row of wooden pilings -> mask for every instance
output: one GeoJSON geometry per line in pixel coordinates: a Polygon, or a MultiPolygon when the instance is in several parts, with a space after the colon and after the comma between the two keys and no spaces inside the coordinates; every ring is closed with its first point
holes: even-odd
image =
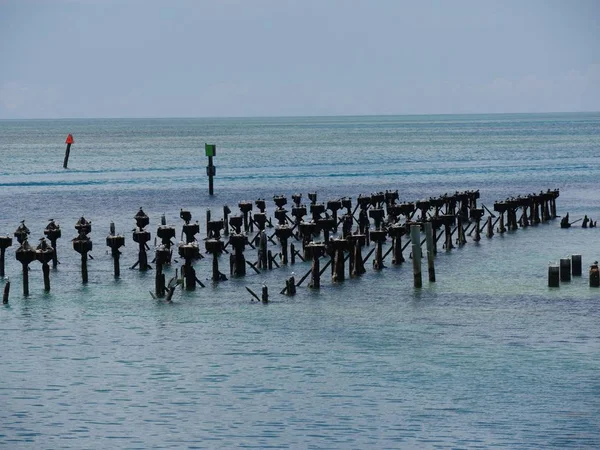
{"type": "MultiPolygon", "coordinates": [[[[223,206],[223,218],[212,220],[211,211],[207,209],[205,253],[212,256],[212,281],[217,282],[228,279],[219,269],[219,258],[224,252],[229,254],[230,276],[245,276],[247,266],[256,272],[295,263],[297,259],[312,262],[311,269],[297,281],[290,277],[281,293],[291,295],[310,275],[309,286],[314,289],[320,288],[322,274],[330,265],[332,281],[339,282],[345,280],[345,264],[348,260],[348,275],[353,278],[366,272],[365,263],[374,253],[373,270],[382,270],[387,256],[392,253],[391,263],[397,265],[405,262],[403,251],[411,244],[411,257],[413,261],[414,287],[422,287],[421,262],[421,246],[426,243],[429,281],[435,282],[435,259],[438,241],[444,236],[442,248],[448,251],[467,242],[467,236],[478,242],[483,231],[487,237],[548,221],[556,217],[556,199],[559,195],[558,189],[494,202],[493,208],[497,215],[484,206],[478,208],[479,191],[464,191],[412,202],[399,202],[398,190],[358,196],[355,206],[349,197],[319,203],[315,192],[307,194],[310,201],[308,208],[302,201],[302,194],[293,194],[291,212],[286,209],[287,197],[279,195],[273,197],[275,208],[272,219],[267,216],[265,199],[238,202],[239,214],[234,215],[228,206],[223,206]],[[247,261],[244,255],[247,245],[257,251],[257,262],[247,261]],[[329,255],[329,260],[322,269],[319,259],[329,255]],[[391,246],[384,254],[383,245],[391,237],[391,246]],[[374,246],[363,258],[363,247],[374,246]],[[269,243],[279,247],[275,253],[269,248],[269,243]],[[487,210],[489,216],[482,227],[482,220],[487,210]],[[402,236],[409,236],[408,241],[403,245],[402,236]],[[294,244],[301,243],[301,252],[294,244]],[[255,205],[259,211],[251,214],[255,205]]],[[[205,286],[197,277],[193,264],[203,257],[196,235],[200,233],[200,224],[192,222],[191,212],[182,209],[179,216],[184,221],[181,240],[176,246],[176,229],[162,218],[156,234],[154,263],[156,268],[154,296],[171,298],[176,286],[180,285],[189,290],[205,286]],[[180,277],[177,269],[175,275],[167,284],[163,268],[172,264],[174,246],[183,262],[180,277]]],[[[23,221],[14,234],[20,246],[16,252],[16,258],[23,266],[23,294],[29,294],[28,265],[35,260],[42,262],[45,290],[50,290],[49,263],[58,264],[56,242],[61,236],[60,226],[51,219],[38,246],[34,248],[28,244],[29,231],[23,221]]],[[[136,224],[132,237],[138,248],[137,261],[129,268],[144,271],[152,269],[147,259],[152,234],[145,229],[151,221],[141,208],[134,217],[136,224]]],[[[93,247],[90,237],[92,222],[81,217],[75,225],[78,234],[72,241],[73,249],[81,255],[82,282],[87,283],[87,262],[93,247]]],[[[113,222],[105,243],[111,250],[115,278],[120,276],[120,250],[125,244],[125,236],[116,233],[113,222]]],[[[0,236],[0,277],[4,277],[4,253],[13,241],[10,236],[0,236]]]]}

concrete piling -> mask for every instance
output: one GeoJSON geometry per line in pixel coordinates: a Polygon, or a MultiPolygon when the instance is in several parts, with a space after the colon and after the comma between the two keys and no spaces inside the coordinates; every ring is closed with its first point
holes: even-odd
{"type": "Polygon", "coordinates": [[[597,288],[600,287],[600,272],[597,261],[595,261],[591,266],[589,272],[589,286],[597,288]]]}
{"type": "Polygon", "coordinates": [[[244,250],[247,243],[247,239],[246,235],[235,233],[230,236],[229,241],[229,245],[233,248],[233,252],[230,255],[230,274],[237,277],[246,275],[246,261],[244,255],[244,250]]]}
{"type": "Polygon", "coordinates": [[[348,250],[349,241],[345,239],[341,238],[339,239],[334,239],[330,241],[334,255],[332,280],[335,282],[339,282],[344,281],[345,277],[345,251],[348,250]]]}
{"type": "Polygon", "coordinates": [[[22,220],[20,224],[16,230],[15,229],[14,235],[17,240],[18,244],[23,244],[23,242],[27,240],[30,234],[30,231],[26,225],[24,220],[22,220]]]}
{"type": "Polygon", "coordinates": [[[91,231],[91,221],[88,221],[82,216],[77,222],[75,226],[78,232],[78,236],[72,240],[73,249],[81,255],[81,263],[82,283],[88,283],[88,274],[87,265],[88,253],[92,250],[93,246],[92,242],[88,235],[91,231]]]}
{"type": "Polygon", "coordinates": [[[49,223],[46,227],[43,234],[47,237],[50,242],[50,246],[54,249],[52,261],[53,261],[53,267],[56,268],[58,264],[57,252],[57,248],[56,244],[58,239],[61,238],[61,231],[60,226],[56,223],[54,219],[50,219],[49,223]]]}
{"type": "Polygon", "coordinates": [[[548,287],[559,287],[560,283],[560,269],[559,265],[555,263],[551,263],[548,267],[548,287]]]}
{"type": "Polygon", "coordinates": [[[115,235],[115,229],[114,222],[111,222],[109,234],[106,239],[106,245],[111,248],[111,255],[113,259],[114,273],[115,278],[120,278],[120,257],[121,253],[119,249],[125,245],[125,239],[123,235],[115,235]]]}
{"type": "Polygon", "coordinates": [[[406,234],[406,229],[405,225],[395,224],[388,228],[388,233],[392,240],[392,264],[397,265],[402,264],[405,260],[405,259],[402,253],[402,244],[401,237],[406,234]]]}
{"type": "Polygon", "coordinates": [[[572,254],[571,256],[572,272],[572,276],[581,276],[582,274],[582,255],[580,254],[572,254]]]}
{"type": "Polygon", "coordinates": [[[0,278],[3,278],[5,275],[5,252],[7,248],[11,247],[13,243],[12,238],[8,235],[0,236],[0,278]]]}
{"type": "Polygon", "coordinates": [[[227,280],[227,277],[219,271],[218,257],[224,252],[224,244],[221,240],[220,232],[224,228],[224,224],[223,220],[211,220],[207,226],[207,231],[208,239],[205,240],[205,246],[207,253],[212,254],[213,257],[212,262],[212,281],[217,282],[227,280]]]}
{"type": "Polygon", "coordinates": [[[39,244],[36,249],[36,259],[42,263],[42,267],[44,284],[44,290],[48,293],[50,290],[50,280],[49,276],[50,270],[48,263],[53,259],[54,249],[46,242],[45,238],[41,238],[39,244]]]}
{"type": "Polygon", "coordinates": [[[362,234],[350,234],[347,239],[350,243],[351,253],[350,259],[349,270],[351,277],[355,277],[363,274],[366,272],[362,256],[362,249],[366,244],[366,236],[362,234]]]}
{"type": "Polygon", "coordinates": [[[386,236],[387,232],[384,230],[379,229],[375,230],[370,230],[370,240],[376,243],[376,247],[375,254],[375,258],[373,262],[373,266],[374,270],[381,270],[385,267],[383,263],[383,249],[382,251],[383,244],[386,240],[386,236]]]}
{"type": "Polygon", "coordinates": [[[10,280],[7,280],[4,287],[3,296],[3,304],[7,305],[9,301],[10,285],[10,280]]]}
{"type": "Polygon", "coordinates": [[[560,261],[560,281],[563,282],[567,282],[571,281],[571,259],[569,258],[561,258],[560,261]]]}
{"type": "Polygon", "coordinates": [[[413,267],[414,283],[414,288],[422,288],[421,259],[420,232],[420,226],[415,224],[416,225],[411,225],[410,230],[411,241],[412,251],[413,267]]]}
{"type": "Polygon", "coordinates": [[[139,271],[145,271],[150,269],[146,250],[149,248],[147,243],[151,238],[151,233],[143,229],[149,224],[149,219],[141,207],[134,217],[136,223],[136,227],[133,232],[133,241],[139,244],[138,261],[132,266],[132,270],[137,265],[139,265],[139,271]]]}
{"type": "Polygon", "coordinates": [[[164,258],[165,254],[161,254],[161,262],[163,265],[167,265],[171,263],[172,257],[172,247],[174,244],[173,239],[177,238],[176,237],[176,231],[174,226],[170,226],[166,224],[166,219],[164,213],[161,217],[161,225],[157,229],[157,237],[160,239],[162,247],[164,247],[167,251],[166,255],[166,259],[164,258]]]}
{"type": "Polygon", "coordinates": [[[429,221],[424,223],[426,239],[427,256],[428,268],[429,281],[434,282],[436,281],[434,261],[435,256],[434,253],[434,241],[433,228],[432,223],[429,221]]]}
{"type": "Polygon", "coordinates": [[[16,258],[22,265],[23,292],[24,297],[29,295],[29,276],[28,278],[29,270],[29,264],[36,259],[36,250],[31,247],[25,238],[15,253],[16,258]]]}
{"type": "Polygon", "coordinates": [[[325,254],[325,244],[318,242],[311,242],[307,247],[309,253],[312,258],[311,277],[309,287],[315,289],[320,289],[320,267],[319,258],[325,254]]]}

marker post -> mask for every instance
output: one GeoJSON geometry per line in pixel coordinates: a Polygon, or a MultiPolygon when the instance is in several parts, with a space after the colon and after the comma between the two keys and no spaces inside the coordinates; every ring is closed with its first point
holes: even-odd
{"type": "Polygon", "coordinates": [[[213,158],[216,154],[216,144],[205,144],[205,152],[208,159],[207,173],[209,180],[209,195],[214,195],[213,182],[213,178],[216,174],[216,168],[213,164],[213,158]]]}
{"type": "Polygon", "coordinates": [[[71,143],[72,145],[74,143],[74,139],[72,135],[73,134],[68,134],[68,135],[65,142],[67,144],[66,151],[63,164],[63,168],[65,168],[66,169],[68,165],[68,161],[70,153],[71,143]]]}

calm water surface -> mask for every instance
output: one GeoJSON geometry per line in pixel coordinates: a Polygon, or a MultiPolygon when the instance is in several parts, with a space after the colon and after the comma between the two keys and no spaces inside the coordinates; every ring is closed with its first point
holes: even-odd
{"type": "MultiPolygon", "coordinates": [[[[267,199],[268,213],[273,211],[272,195],[317,191],[320,201],[396,188],[405,201],[467,189],[480,189],[482,203],[491,208],[494,200],[559,187],[558,214],[600,217],[599,178],[600,114],[556,114],[552,115],[512,115],[219,119],[0,121],[0,233],[12,233],[24,218],[36,243],[49,219],[56,218],[64,229],[58,248],[60,267],[51,273],[52,292],[44,294],[40,263],[30,265],[30,297],[24,298],[14,246],[7,251],[7,273],[12,283],[10,303],[0,308],[0,366],[0,446],[7,448],[526,448],[600,448],[600,291],[588,288],[587,265],[600,257],[599,229],[560,229],[557,221],[468,244],[436,258],[437,281],[413,290],[410,263],[376,272],[368,265],[366,275],[334,285],[325,274],[320,292],[302,286],[294,298],[277,295],[289,273],[305,274],[308,262],[221,283],[191,292],[177,291],[172,305],[151,299],[155,275],[126,269],[136,261],[137,251],[131,237],[134,215],[141,205],[150,217],[153,238],[162,213],[180,231],[179,209],[188,208],[203,227],[207,207],[219,219],[224,203],[236,210],[239,200],[267,199]],[[77,253],[70,249],[74,222],[82,215],[93,221],[94,260],[89,261],[89,284],[81,285],[77,253]],[[553,290],[547,287],[547,263],[573,253],[583,254],[584,276],[553,290]],[[112,279],[112,262],[104,241],[111,219],[126,236],[121,280],[112,279]],[[203,143],[217,143],[215,197],[208,198],[203,143]],[[258,291],[263,283],[270,287],[271,304],[253,304],[245,286],[258,291]],[[61,169],[67,132],[75,136],[68,170],[61,169]]],[[[195,264],[199,279],[210,278],[210,263],[206,259],[195,264]]],[[[247,259],[257,259],[248,248],[247,259]]]]}

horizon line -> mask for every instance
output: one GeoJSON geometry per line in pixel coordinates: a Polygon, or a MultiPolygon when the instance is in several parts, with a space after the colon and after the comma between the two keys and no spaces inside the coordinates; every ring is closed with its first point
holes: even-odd
{"type": "Polygon", "coordinates": [[[584,111],[561,111],[539,112],[500,112],[478,113],[426,113],[404,114],[335,114],[313,115],[279,115],[233,116],[149,116],[95,117],[59,117],[55,118],[43,117],[34,117],[26,118],[22,117],[10,118],[0,118],[0,121],[52,120],[153,120],[170,120],[193,119],[268,119],[291,118],[324,118],[347,117],[409,117],[440,116],[475,116],[528,115],[580,114],[599,114],[600,110],[586,110],[584,111]]]}

